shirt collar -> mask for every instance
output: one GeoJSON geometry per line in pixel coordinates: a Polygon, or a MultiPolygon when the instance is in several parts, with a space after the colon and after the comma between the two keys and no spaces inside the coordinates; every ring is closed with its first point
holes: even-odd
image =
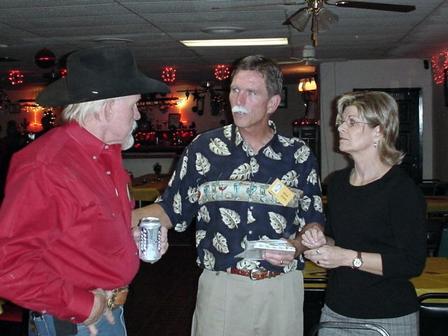
{"type": "Polygon", "coordinates": [[[111,150],[121,152],[121,144],[112,144],[110,145],[106,144],[95,136],[82,127],[76,122],[71,122],[65,126],[69,135],[78,143],[82,146],[89,155],[98,157],[106,150],[111,150]]]}
{"type": "MultiPolygon", "coordinates": [[[[247,154],[251,156],[255,155],[255,154],[251,148],[246,142],[240,133],[239,129],[235,124],[234,131],[235,146],[239,146],[241,145],[243,149],[247,154]]],[[[274,138],[277,133],[276,125],[275,124],[272,120],[268,120],[268,125],[273,131],[274,132],[273,137],[274,138]]]]}

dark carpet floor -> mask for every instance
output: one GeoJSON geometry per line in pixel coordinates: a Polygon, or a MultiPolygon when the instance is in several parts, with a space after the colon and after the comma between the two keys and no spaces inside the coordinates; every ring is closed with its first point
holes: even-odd
{"type": "Polygon", "coordinates": [[[132,283],[125,307],[125,317],[129,336],[185,336],[190,335],[191,318],[193,314],[196,297],[197,283],[200,271],[195,262],[196,256],[194,246],[185,244],[171,244],[169,249],[162,259],[154,264],[142,263],[139,273],[132,283]]]}

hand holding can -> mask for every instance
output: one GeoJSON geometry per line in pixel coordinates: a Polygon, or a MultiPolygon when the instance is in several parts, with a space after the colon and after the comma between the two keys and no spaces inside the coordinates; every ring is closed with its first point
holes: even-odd
{"type": "Polygon", "coordinates": [[[161,233],[160,230],[161,225],[159,219],[155,217],[145,217],[141,219],[139,227],[140,231],[139,248],[139,256],[142,261],[147,262],[154,263],[161,258],[160,247],[160,237],[161,233]]]}

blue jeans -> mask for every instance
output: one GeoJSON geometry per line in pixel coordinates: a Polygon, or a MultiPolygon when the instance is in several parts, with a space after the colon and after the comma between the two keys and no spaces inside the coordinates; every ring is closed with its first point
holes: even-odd
{"type": "MultiPolygon", "coordinates": [[[[104,315],[95,323],[95,325],[98,331],[98,336],[127,336],[123,313],[123,307],[119,306],[112,311],[116,323],[111,325],[104,315]]],[[[57,336],[54,328],[53,315],[43,314],[42,316],[36,317],[30,317],[30,325],[34,324],[36,328],[29,327],[29,336],[57,336]]],[[[82,324],[77,324],[78,332],[75,336],[90,336],[89,328],[82,324]]]]}

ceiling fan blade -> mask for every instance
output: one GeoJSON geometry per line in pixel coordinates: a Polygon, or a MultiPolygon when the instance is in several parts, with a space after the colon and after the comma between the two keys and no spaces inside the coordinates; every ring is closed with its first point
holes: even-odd
{"type": "Polygon", "coordinates": [[[283,22],[283,25],[291,25],[296,29],[299,31],[303,32],[305,29],[312,16],[312,11],[307,8],[301,8],[289,17],[283,22]]]}
{"type": "Polygon", "coordinates": [[[296,2],[276,3],[269,3],[263,4],[243,5],[231,5],[223,7],[216,6],[211,8],[212,10],[216,10],[237,9],[247,9],[264,7],[283,6],[295,6],[302,5],[306,3],[307,2],[304,1],[300,2],[296,2]]]}
{"type": "Polygon", "coordinates": [[[325,8],[321,8],[316,14],[317,24],[318,29],[316,30],[319,32],[323,32],[328,30],[332,24],[337,23],[339,18],[338,17],[338,16],[329,10],[325,8]]]}
{"type": "Polygon", "coordinates": [[[362,2],[360,1],[338,1],[334,3],[330,3],[325,1],[326,4],[340,7],[353,8],[366,9],[386,11],[401,12],[408,12],[412,11],[416,9],[416,7],[412,5],[402,5],[383,3],[362,2]]]}

